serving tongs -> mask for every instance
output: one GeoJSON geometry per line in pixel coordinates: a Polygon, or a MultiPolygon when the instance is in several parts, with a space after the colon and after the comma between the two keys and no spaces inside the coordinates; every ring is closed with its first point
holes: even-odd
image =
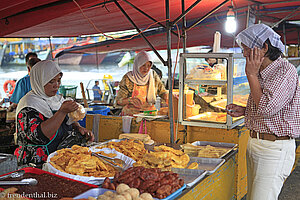
{"type": "Polygon", "coordinates": [[[39,182],[36,179],[32,178],[26,178],[28,179],[23,179],[20,181],[0,181],[0,185],[35,185],[39,182]]]}
{"type": "Polygon", "coordinates": [[[117,158],[113,158],[99,154],[92,152],[92,156],[94,156],[100,159],[106,163],[110,165],[118,170],[119,170],[123,171],[125,166],[125,161],[122,160],[117,158]]]}
{"type": "Polygon", "coordinates": [[[16,171],[6,175],[0,177],[0,180],[8,178],[17,178],[22,176],[26,173],[25,172],[24,170],[19,170],[17,171],[16,171]]]}

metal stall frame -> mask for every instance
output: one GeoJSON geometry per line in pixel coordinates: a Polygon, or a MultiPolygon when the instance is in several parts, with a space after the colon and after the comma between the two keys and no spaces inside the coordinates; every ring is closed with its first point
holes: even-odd
{"type": "MultiPolygon", "coordinates": [[[[178,37],[182,37],[183,41],[183,52],[186,52],[186,32],[194,27],[202,21],[225,5],[229,0],[224,1],[212,10],[207,14],[195,22],[195,23],[188,27],[186,27],[186,21],[185,17],[193,8],[199,4],[203,0],[197,0],[190,6],[186,10],[185,7],[184,0],[181,1],[182,7],[182,11],[181,15],[177,17],[174,21],[170,21],[170,0],[165,0],[166,18],[166,26],[160,23],[158,23],[162,28],[166,29],[167,37],[167,61],[164,60],[147,38],[143,33],[126,12],[118,2],[118,0],[112,0],[120,10],[129,21],[141,35],[141,36],[158,57],[164,65],[168,67],[169,97],[169,108],[170,130],[170,143],[174,143],[174,131],[173,118],[174,118],[173,114],[172,90],[173,86],[172,77],[172,72],[171,49],[171,33],[175,34],[178,37]],[[182,20],[183,26],[183,32],[180,36],[175,33],[171,30],[178,21],[182,20]]],[[[136,10],[150,19],[156,22],[158,21],[156,20],[132,4],[125,0],[123,1],[127,3],[132,7],[136,9],[136,10]]]]}

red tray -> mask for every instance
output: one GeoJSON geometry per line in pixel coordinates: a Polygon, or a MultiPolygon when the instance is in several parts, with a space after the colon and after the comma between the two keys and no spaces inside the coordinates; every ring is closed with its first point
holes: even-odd
{"type": "MultiPolygon", "coordinates": [[[[40,175],[41,174],[47,174],[61,178],[75,182],[77,182],[88,186],[92,188],[96,188],[99,186],[91,184],[76,180],[65,177],[51,173],[37,168],[27,167],[25,168],[23,168],[19,170],[24,170],[26,174],[27,173],[31,173],[40,175]]],[[[14,171],[7,173],[0,176],[0,177],[11,173],[14,171]]],[[[3,191],[4,189],[0,187],[0,191],[3,191]]],[[[29,199],[31,198],[26,198],[29,199]]]]}

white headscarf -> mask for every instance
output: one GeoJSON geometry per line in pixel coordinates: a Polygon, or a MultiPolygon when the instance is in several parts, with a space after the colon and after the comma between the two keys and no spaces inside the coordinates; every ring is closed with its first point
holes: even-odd
{"type": "Polygon", "coordinates": [[[52,111],[57,111],[60,107],[64,99],[61,95],[57,95],[50,97],[45,94],[44,86],[62,71],[60,68],[55,62],[48,60],[37,62],[31,70],[30,77],[30,81],[32,90],[25,95],[20,101],[17,107],[16,114],[18,114],[22,109],[26,107],[30,107],[35,109],[46,117],[49,118],[53,116],[52,111]]]}
{"type": "Polygon", "coordinates": [[[139,70],[141,66],[143,66],[146,62],[150,61],[152,67],[152,63],[150,55],[146,52],[144,51],[140,51],[142,52],[138,53],[134,60],[133,69],[133,71],[131,71],[126,74],[132,82],[138,85],[146,85],[148,82],[148,88],[147,99],[148,103],[155,103],[156,99],[155,90],[155,84],[153,76],[153,72],[152,69],[144,76],[141,75],[140,70],[139,70]]]}
{"type": "Polygon", "coordinates": [[[241,32],[237,35],[236,40],[240,47],[242,48],[241,43],[242,43],[247,46],[247,47],[252,48],[256,47],[263,48],[263,45],[267,39],[269,39],[272,46],[277,47],[283,53],[284,53],[285,49],[283,44],[280,39],[281,36],[278,34],[272,29],[266,25],[264,24],[256,24],[249,27],[241,32]]]}

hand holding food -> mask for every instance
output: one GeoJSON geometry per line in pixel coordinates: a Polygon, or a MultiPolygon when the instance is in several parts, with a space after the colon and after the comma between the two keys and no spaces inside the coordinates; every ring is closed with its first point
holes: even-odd
{"type": "Polygon", "coordinates": [[[84,118],[86,113],[84,107],[81,105],[75,102],[78,106],[76,110],[70,113],[69,112],[69,117],[74,121],[78,121],[83,119],[84,118]]]}
{"type": "Polygon", "coordinates": [[[68,101],[64,101],[61,106],[59,110],[64,113],[66,113],[66,114],[74,111],[78,109],[79,106],[78,105],[76,102],[71,100],[66,100],[68,101]]]}

